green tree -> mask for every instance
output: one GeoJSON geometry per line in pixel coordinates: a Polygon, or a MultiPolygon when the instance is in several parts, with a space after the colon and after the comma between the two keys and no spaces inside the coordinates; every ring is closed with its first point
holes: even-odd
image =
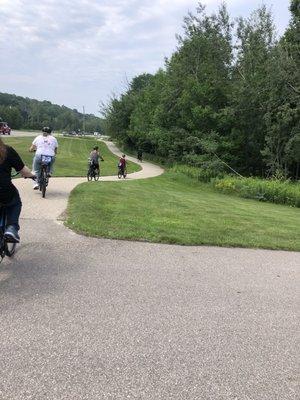
{"type": "Polygon", "coordinates": [[[264,164],[261,152],[265,142],[265,132],[266,130],[264,118],[268,97],[268,64],[275,44],[274,31],[275,31],[271,15],[264,5],[262,7],[251,14],[250,18],[245,19],[241,17],[238,21],[237,32],[237,59],[234,66],[233,77],[233,91],[231,105],[234,116],[234,123],[232,129],[231,140],[235,145],[236,159],[239,161],[237,166],[241,172],[246,174],[261,175],[264,173],[264,164]]]}
{"type": "MultiPolygon", "coordinates": [[[[5,93],[0,93],[0,116],[10,124],[15,129],[23,128],[30,129],[40,129],[44,126],[48,125],[57,130],[62,129],[67,129],[74,130],[82,127],[83,114],[64,106],[60,106],[47,101],[39,101],[5,93]]],[[[95,126],[101,125],[102,120],[91,114],[87,114],[85,117],[86,123],[95,126]]]]}
{"type": "Polygon", "coordinates": [[[267,103],[267,111],[265,115],[266,127],[266,145],[262,152],[271,174],[279,172],[287,176],[299,178],[299,168],[300,160],[299,151],[300,113],[300,52],[299,48],[300,30],[300,0],[292,0],[290,8],[292,16],[288,29],[274,50],[273,55],[270,61],[268,71],[269,80],[268,91],[269,97],[267,103]]]}

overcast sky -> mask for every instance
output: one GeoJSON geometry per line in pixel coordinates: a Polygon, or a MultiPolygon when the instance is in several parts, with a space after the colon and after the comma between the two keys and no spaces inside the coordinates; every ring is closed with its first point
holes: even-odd
{"type": "MultiPolygon", "coordinates": [[[[0,0],[1,29],[0,36],[1,63],[0,70],[0,91],[43,100],[44,99],[82,111],[82,105],[90,113],[97,113],[99,101],[106,101],[111,93],[120,93],[124,87],[125,81],[142,72],[154,72],[163,65],[164,57],[169,56],[176,47],[175,34],[181,32],[182,20],[189,10],[194,11],[199,1],[195,0],[0,0]]],[[[282,34],[289,21],[289,0],[265,0],[264,4],[272,8],[278,32],[282,34]]],[[[232,17],[247,16],[254,9],[263,3],[261,0],[227,0],[227,4],[232,17]]],[[[204,0],[208,11],[217,10],[220,0],[204,0]]]]}

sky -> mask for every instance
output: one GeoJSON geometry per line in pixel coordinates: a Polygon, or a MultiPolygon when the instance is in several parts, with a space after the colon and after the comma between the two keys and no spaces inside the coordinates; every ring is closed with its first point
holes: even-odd
{"type": "MultiPolygon", "coordinates": [[[[195,12],[198,0],[0,0],[1,29],[0,38],[1,61],[0,68],[0,91],[51,102],[77,109],[81,112],[84,105],[86,113],[93,113],[99,116],[99,102],[106,103],[112,94],[119,94],[126,89],[126,82],[138,74],[145,72],[153,73],[164,64],[164,58],[169,57],[176,48],[177,43],[175,35],[182,32],[182,20],[189,11],[195,12]]],[[[289,21],[289,0],[226,0],[231,17],[246,16],[263,3],[272,9],[275,23],[279,35],[283,33],[289,21]]],[[[208,12],[216,11],[221,0],[203,0],[208,12]]]]}

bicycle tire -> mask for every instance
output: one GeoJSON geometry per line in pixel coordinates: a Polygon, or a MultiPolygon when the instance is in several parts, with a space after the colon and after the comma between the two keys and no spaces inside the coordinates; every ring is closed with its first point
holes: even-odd
{"type": "Polygon", "coordinates": [[[87,174],[87,180],[90,181],[93,179],[93,176],[91,168],[89,168],[87,174]]]}
{"type": "Polygon", "coordinates": [[[8,257],[12,257],[14,255],[16,247],[16,243],[11,243],[5,242],[5,253],[8,257]]]}
{"type": "Polygon", "coordinates": [[[47,171],[45,167],[43,165],[41,173],[41,186],[42,196],[44,199],[46,194],[47,180],[47,171]]]}
{"type": "Polygon", "coordinates": [[[99,170],[95,170],[94,175],[94,180],[97,181],[99,180],[100,175],[100,171],[99,170]]]}
{"type": "Polygon", "coordinates": [[[0,262],[2,261],[6,254],[5,249],[5,243],[3,235],[3,232],[1,232],[0,245],[0,262]]]}

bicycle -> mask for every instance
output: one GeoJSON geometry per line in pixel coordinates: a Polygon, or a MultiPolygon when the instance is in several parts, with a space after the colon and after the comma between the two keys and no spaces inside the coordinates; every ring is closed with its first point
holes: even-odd
{"type": "Polygon", "coordinates": [[[39,189],[42,193],[42,197],[45,198],[46,190],[47,187],[49,182],[50,166],[51,163],[53,158],[52,156],[41,155],[41,167],[38,181],[39,187],[39,189]]]}
{"type": "Polygon", "coordinates": [[[5,256],[12,257],[15,252],[16,244],[17,243],[11,242],[5,238],[4,234],[6,226],[6,207],[2,205],[0,208],[0,263],[1,263],[5,256]]]}
{"type": "Polygon", "coordinates": [[[95,167],[95,166],[92,160],[89,159],[88,169],[87,176],[87,180],[90,181],[93,179],[98,182],[100,175],[99,167],[95,167]]]}
{"type": "Polygon", "coordinates": [[[126,168],[122,168],[122,167],[118,165],[118,178],[121,179],[123,175],[124,180],[125,179],[127,175],[127,171],[126,168]]]}

